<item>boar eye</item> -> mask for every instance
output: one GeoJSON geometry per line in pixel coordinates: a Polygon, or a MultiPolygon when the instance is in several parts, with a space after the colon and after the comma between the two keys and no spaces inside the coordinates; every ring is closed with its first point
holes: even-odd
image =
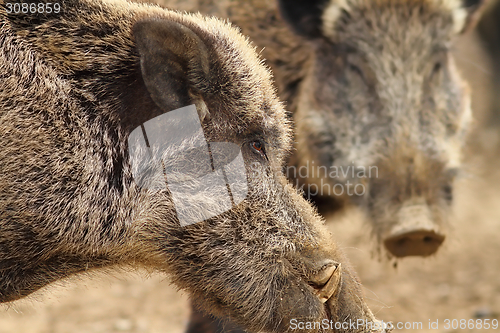
{"type": "Polygon", "coordinates": [[[258,153],[263,156],[266,157],[264,144],[261,141],[257,140],[252,142],[251,141],[251,146],[253,150],[257,153],[258,153]]]}
{"type": "Polygon", "coordinates": [[[361,78],[364,80],[364,76],[362,71],[358,66],[351,63],[349,63],[349,70],[355,73],[361,78]]]}
{"type": "Polygon", "coordinates": [[[442,63],[439,61],[434,64],[430,77],[433,78],[437,76],[441,71],[442,67],[442,63]]]}
{"type": "Polygon", "coordinates": [[[433,69],[433,73],[436,73],[440,71],[442,66],[441,62],[437,62],[436,64],[435,62],[433,69]]]}
{"type": "Polygon", "coordinates": [[[430,65],[432,65],[432,69],[429,75],[429,79],[439,78],[445,71],[448,62],[449,52],[448,50],[440,50],[432,57],[434,58],[429,59],[430,65]]]}
{"type": "Polygon", "coordinates": [[[451,185],[444,185],[442,189],[444,193],[445,199],[449,202],[451,202],[453,199],[453,190],[451,185]]]}
{"type": "Polygon", "coordinates": [[[360,79],[367,85],[372,87],[375,83],[375,76],[371,69],[367,63],[364,59],[358,56],[352,54],[347,56],[347,70],[354,75],[360,79]]]}

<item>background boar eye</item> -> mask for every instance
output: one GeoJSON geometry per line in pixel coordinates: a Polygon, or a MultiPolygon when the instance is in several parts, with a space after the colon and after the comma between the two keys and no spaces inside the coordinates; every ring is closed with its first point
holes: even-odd
{"type": "Polygon", "coordinates": [[[436,73],[440,71],[442,66],[441,63],[442,62],[439,62],[435,63],[435,64],[433,68],[433,73],[436,73]]]}
{"type": "Polygon", "coordinates": [[[348,67],[350,71],[354,72],[357,76],[358,74],[364,81],[364,76],[362,70],[357,66],[351,63],[349,63],[348,67]]]}
{"type": "Polygon", "coordinates": [[[430,77],[433,78],[438,75],[441,71],[442,67],[442,63],[439,61],[435,63],[432,70],[431,75],[430,77]]]}
{"type": "Polygon", "coordinates": [[[432,65],[432,69],[428,75],[429,79],[438,79],[442,74],[446,72],[446,68],[449,60],[448,61],[449,54],[449,50],[444,49],[437,51],[429,61],[429,65],[432,65]]]}
{"type": "Polygon", "coordinates": [[[453,190],[451,185],[444,185],[442,189],[446,200],[450,202],[453,200],[453,190]]]}
{"type": "Polygon", "coordinates": [[[359,56],[352,54],[347,56],[347,70],[356,78],[361,80],[365,84],[369,86],[373,86],[376,81],[376,77],[366,60],[359,56]]]}

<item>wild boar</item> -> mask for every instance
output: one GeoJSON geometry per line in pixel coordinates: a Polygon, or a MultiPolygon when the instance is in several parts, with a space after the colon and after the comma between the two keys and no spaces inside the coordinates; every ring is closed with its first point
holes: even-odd
{"type": "Polygon", "coordinates": [[[314,161],[329,173],[321,173],[318,167],[315,177],[306,179],[304,183],[316,185],[318,194],[365,207],[379,243],[383,242],[389,253],[397,257],[412,256],[427,256],[435,253],[445,238],[443,230],[448,221],[453,197],[453,182],[461,167],[461,155],[471,116],[469,87],[460,77],[449,50],[455,37],[471,27],[479,12],[481,1],[418,0],[356,1],[346,0],[317,4],[322,10],[300,10],[283,0],[281,6],[284,16],[297,32],[306,36],[313,46],[313,59],[298,93],[294,118],[296,123],[297,147],[294,162],[298,167],[314,161]]]}
{"type": "MultiPolygon", "coordinates": [[[[198,304],[213,314],[230,318],[250,331],[287,332],[293,319],[305,322],[360,320],[365,324],[355,331],[372,331],[370,324],[378,323],[364,301],[357,277],[342,253],[334,244],[315,210],[287,181],[282,172],[282,167],[291,143],[291,126],[273,88],[270,74],[246,39],[229,25],[216,19],[173,12],[155,6],[118,1],[70,0],[64,2],[34,6],[1,2],[0,11],[0,302],[15,301],[53,282],[75,274],[118,265],[139,266],[166,272],[179,288],[185,289],[198,304]]],[[[307,331],[316,332],[321,330],[315,326],[307,331]]]]}

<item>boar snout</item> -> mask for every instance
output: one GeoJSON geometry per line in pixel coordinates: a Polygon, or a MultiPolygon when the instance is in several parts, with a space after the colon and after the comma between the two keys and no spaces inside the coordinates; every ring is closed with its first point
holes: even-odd
{"type": "Polygon", "coordinates": [[[336,264],[332,263],[332,264],[326,267],[320,272],[318,274],[311,277],[310,280],[314,285],[317,289],[317,295],[323,303],[327,301],[332,297],[339,291],[341,279],[341,272],[342,272],[340,263],[336,264]]]}
{"type": "Polygon", "coordinates": [[[312,258],[306,255],[305,260],[306,268],[309,272],[307,275],[308,284],[315,290],[315,293],[322,303],[326,302],[332,297],[338,293],[340,286],[342,269],[340,263],[328,258],[327,256],[312,258]]]}
{"type": "MultiPolygon", "coordinates": [[[[294,292],[289,294],[287,302],[294,302],[294,306],[287,306],[287,309],[294,309],[293,313],[288,312],[290,317],[300,322],[314,321],[321,324],[321,332],[391,332],[390,326],[377,320],[364,301],[356,295],[362,294],[360,283],[348,261],[339,253],[324,251],[317,248],[313,251],[302,250],[298,258],[288,258],[294,267],[302,271],[302,276],[312,291],[314,301],[307,303],[306,298],[311,298],[310,293],[304,293],[303,286],[297,285],[298,289],[292,284],[291,288],[294,292]],[[297,290],[301,289],[302,293],[297,290]]],[[[309,331],[305,325],[305,332],[318,332],[318,327],[314,327],[309,331]]],[[[284,331],[289,332],[290,326],[284,331]]]]}
{"type": "MultiPolygon", "coordinates": [[[[302,283],[289,283],[280,302],[283,309],[287,309],[287,317],[301,321],[318,321],[322,318],[326,318],[327,312],[324,304],[330,299],[335,297],[339,292],[341,287],[341,278],[342,268],[340,263],[326,257],[320,257],[312,258],[306,255],[299,258],[295,258],[290,260],[293,266],[297,266],[302,272],[302,283]]],[[[288,322],[284,321],[285,326],[289,326],[288,322]]],[[[289,327],[282,327],[283,330],[289,327]]]]}
{"type": "Polygon", "coordinates": [[[428,206],[424,205],[415,205],[401,208],[398,214],[398,221],[384,238],[384,242],[385,246],[390,253],[396,257],[415,256],[428,256],[436,252],[443,242],[446,237],[440,232],[438,227],[431,218],[428,206]]]}

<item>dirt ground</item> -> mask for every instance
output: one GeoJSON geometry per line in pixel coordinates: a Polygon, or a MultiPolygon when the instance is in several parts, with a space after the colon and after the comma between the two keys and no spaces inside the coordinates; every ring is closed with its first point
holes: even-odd
{"type": "MultiPolygon", "coordinates": [[[[458,181],[455,193],[455,216],[444,245],[435,256],[426,259],[414,258],[399,260],[395,269],[394,262],[377,256],[373,242],[359,212],[352,210],[328,224],[356,268],[363,283],[370,306],[378,318],[413,327],[400,331],[411,332],[470,332],[495,331],[491,329],[445,329],[445,320],[500,319],[500,158],[496,157],[499,147],[500,129],[484,129],[488,99],[488,81],[491,75],[488,64],[475,45],[477,38],[472,34],[462,40],[455,51],[463,73],[473,84],[473,106],[476,113],[476,126],[467,154],[467,174],[458,181]],[[429,321],[438,323],[437,329],[429,330],[429,321]]],[[[186,295],[176,291],[165,276],[117,272],[112,275],[101,274],[97,276],[75,278],[62,284],[49,288],[29,299],[0,307],[0,333],[76,333],[125,332],[172,333],[183,332],[188,319],[188,303],[186,295]]]]}

